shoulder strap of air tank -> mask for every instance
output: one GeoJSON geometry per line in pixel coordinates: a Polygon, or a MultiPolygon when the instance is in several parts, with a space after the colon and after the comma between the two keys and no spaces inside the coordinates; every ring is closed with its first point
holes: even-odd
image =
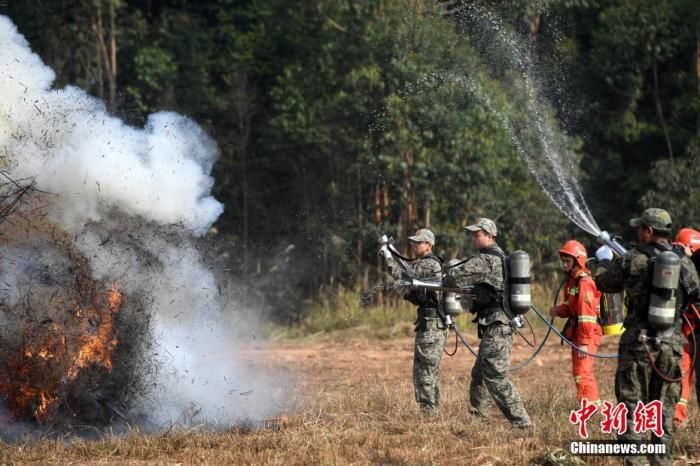
{"type": "Polygon", "coordinates": [[[657,243],[653,243],[651,244],[639,244],[634,248],[636,249],[645,255],[649,258],[655,258],[658,254],[657,249],[653,245],[657,243]]]}
{"type": "Polygon", "coordinates": [[[432,253],[424,258],[425,259],[431,259],[436,261],[440,264],[443,264],[444,262],[442,258],[437,255],[433,253],[432,253]]]}
{"type": "Polygon", "coordinates": [[[480,251],[478,251],[482,254],[496,256],[501,258],[502,259],[506,259],[507,257],[506,253],[498,246],[491,246],[488,248],[486,248],[480,251]]]}
{"type": "Polygon", "coordinates": [[[662,251],[672,251],[673,249],[672,245],[666,242],[654,242],[653,241],[652,246],[662,251]]]}
{"type": "MultiPolygon", "coordinates": [[[[495,256],[500,258],[502,267],[504,280],[507,282],[509,277],[508,276],[508,267],[507,263],[508,257],[504,251],[500,247],[496,245],[479,251],[481,254],[495,256]]],[[[504,283],[504,286],[507,286],[507,283],[504,283]]]]}

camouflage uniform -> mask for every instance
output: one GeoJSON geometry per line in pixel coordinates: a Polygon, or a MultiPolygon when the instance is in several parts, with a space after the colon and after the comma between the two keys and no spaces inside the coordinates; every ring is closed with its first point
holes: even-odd
{"type": "MultiPolygon", "coordinates": [[[[447,333],[447,329],[437,313],[437,300],[433,292],[422,289],[417,289],[404,292],[404,298],[418,306],[415,334],[413,377],[415,397],[423,413],[430,415],[438,414],[441,406],[440,387],[440,362],[447,333]]],[[[412,277],[421,279],[442,277],[442,266],[440,261],[436,256],[432,255],[414,261],[412,277]]],[[[393,258],[389,258],[387,261],[394,279],[400,279],[403,271],[393,258]]]]}
{"type": "MultiPolygon", "coordinates": [[[[494,303],[477,309],[478,332],[481,339],[478,356],[471,372],[470,395],[470,403],[474,412],[481,416],[486,416],[493,399],[508,420],[518,427],[526,427],[531,425],[531,421],[517,390],[508,376],[509,362],[512,346],[512,332],[511,320],[505,311],[502,303],[494,303]]],[[[489,254],[484,249],[461,265],[450,270],[449,274],[459,286],[476,285],[486,285],[486,289],[491,287],[497,290],[504,290],[504,282],[502,258],[497,255],[489,254]]]]}
{"type": "MultiPolygon", "coordinates": [[[[620,358],[615,378],[615,390],[618,401],[624,403],[628,410],[627,422],[628,430],[618,438],[623,442],[647,442],[646,434],[634,433],[634,414],[638,400],[647,403],[653,400],[662,400],[662,421],[664,435],[660,438],[653,434],[650,442],[665,444],[667,455],[650,457],[652,464],[672,464],[671,451],[675,429],[673,421],[676,405],[680,398],[681,382],[666,382],[652,369],[646,352],[648,348],[657,368],[669,378],[675,379],[681,376],[680,364],[686,339],[681,332],[681,321],[678,317],[673,335],[658,345],[652,342],[643,343],[639,341],[640,331],[646,327],[646,316],[649,304],[650,285],[648,268],[651,260],[644,251],[644,247],[638,247],[611,261],[605,260],[598,265],[595,279],[599,289],[604,292],[617,293],[624,289],[627,293],[627,315],[624,323],[625,331],[621,337],[619,349],[620,358]]],[[[683,298],[696,299],[700,290],[700,281],[692,263],[687,257],[682,257],[680,279],[683,298]]],[[[668,242],[650,244],[656,254],[669,249],[668,242]]],[[[626,457],[626,464],[644,464],[644,457],[626,457]]]]}

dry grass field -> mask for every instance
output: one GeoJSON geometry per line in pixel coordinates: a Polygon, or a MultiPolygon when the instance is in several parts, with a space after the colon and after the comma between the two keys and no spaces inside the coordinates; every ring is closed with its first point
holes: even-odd
{"type": "MultiPolygon", "coordinates": [[[[134,432],[129,436],[92,441],[78,439],[3,445],[0,451],[0,463],[125,464],[267,464],[290,465],[324,464],[475,464],[483,465],[494,464],[619,464],[615,458],[576,458],[567,453],[568,440],[576,438],[575,429],[567,421],[569,410],[576,406],[571,375],[569,351],[559,345],[559,340],[552,337],[535,363],[512,375],[536,424],[535,432],[528,437],[511,428],[495,407],[490,420],[473,419],[468,414],[468,387],[473,359],[463,347],[453,358],[444,357],[442,385],[444,397],[444,412],[438,419],[422,419],[414,403],[411,378],[412,338],[404,334],[391,338],[367,338],[355,330],[335,333],[329,336],[279,341],[264,346],[248,348],[240,355],[252,364],[262,365],[271,370],[289,374],[297,382],[289,386],[296,408],[267,423],[267,428],[254,430],[239,428],[217,433],[196,430],[147,436],[134,432]]],[[[677,436],[676,456],[680,464],[700,462],[700,418],[697,406],[693,401],[690,421],[677,436]]],[[[613,400],[612,383],[615,361],[598,363],[597,373],[604,399],[613,400]]],[[[513,361],[523,360],[532,350],[516,337],[513,361]]],[[[616,352],[616,339],[606,337],[601,352],[616,352]]],[[[594,438],[603,438],[597,425],[590,427],[594,438]]],[[[469,341],[476,342],[473,332],[469,330],[469,341]]]]}

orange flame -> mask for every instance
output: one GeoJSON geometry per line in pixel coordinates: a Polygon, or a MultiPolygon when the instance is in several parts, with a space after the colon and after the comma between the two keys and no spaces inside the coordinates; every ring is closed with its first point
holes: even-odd
{"type": "Polygon", "coordinates": [[[114,287],[107,293],[107,309],[96,310],[90,308],[87,313],[88,317],[83,323],[84,328],[79,351],[68,373],[69,379],[75,379],[81,370],[89,366],[99,365],[109,371],[112,371],[112,365],[111,356],[117,344],[116,338],[113,338],[113,318],[121,306],[123,298],[122,293],[114,287]],[[92,325],[96,320],[100,321],[97,334],[90,335],[86,328],[87,324],[92,325]]]}
{"type": "Polygon", "coordinates": [[[84,310],[77,305],[74,316],[80,319],[81,333],[74,348],[68,348],[64,327],[54,322],[34,328],[27,326],[25,330],[25,343],[16,358],[0,369],[0,395],[4,396],[16,417],[31,412],[34,418],[41,423],[46,422],[58,403],[61,386],[67,381],[75,380],[83,369],[90,367],[100,367],[110,373],[112,369],[112,355],[118,343],[114,330],[114,319],[123,303],[123,295],[115,285],[99,299],[98,305],[84,310]],[[68,368],[63,376],[57,377],[53,375],[41,378],[42,373],[55,374],[51,371],[57,367],[68,368]]]}

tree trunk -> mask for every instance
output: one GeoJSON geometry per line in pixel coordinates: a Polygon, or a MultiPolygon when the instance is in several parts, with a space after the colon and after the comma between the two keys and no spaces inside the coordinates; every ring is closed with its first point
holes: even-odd
{"type": "Polygon", "coordinates": [[[243,270],[244,276],[248,274],[249,262],[249,202],[248,187],[249,183],[248,176],[248,156],[252,119],[255,113],[255,98],[249,89],[247,75],[243,73],[234,76],[232,93],[236,103],[234,107],[236,111],[236,125],[238,130],[234,143],[235,150],[240,159],[241,173],[242,203],[243,270]]]}
{"type": "Polygon", "coordinates": [[[380,187],[379,185],[375,185],[374,196],[374,216],[375,224],[378,225],[382,222],[382,197],[380,187]]]}
{"type": "Polygon", "coordinates": [[[358,236],[357,253],[357,270],[358,276],[361,272],[363,267],[363,248],[362,233],[364,229],[364,221],[363,203],[362,174],[361,166],[358,162],[356,172],[356,184],[357,206],[357,214],[358,230],[360,233],[358,236]]]}
{"type": "Polygon", "coordinates": [[[117,87],[117,53],[116,30],[116,21],[115,0],[109,0],[109,10],[110,28],[109,33],[110,41],[109,39],[110,47],[110,64],[111,78],[109,82],[110,86],[109,90],[110,100],[110,105],[114,106],[116,101],[117,87]]]}
{"type": "Polygon", "coordinates": [[[430,228],[431,216],[431,204],[430,200],[426,200],[424,206],[424,227],[426,228],[430,228]]]}
{"type": "Polygon", "coordinates": [[[414,228],[418,221],[416,205],[416,196],[412,184],[410,175],[414,160],[411,150],[404,150],[402,156],[406,164],[406,170],[404,174],[404,180],[401,199],[403,203],[399,225],[400,231],[396,233],[401,239],[408,235],[414,228]]]}
{"type": "Polygon", "coordinates": [[[108,9],[110,28],[109,33],[109,45],[105,39],[105,34],[102,16],[101,2],[97,3],[96,19],[94,25],[100,56],[99,61],[99,96],[104,99],[104,84],[102,76],[106,75],[108,87],[108,104],[111,109],[115,107],[117,85],[116,81],[117,73],[116,16],[114,0],[109,0],[109,9],[108,9]]]}
{"type": "Polygon", "coordinates": [[[95,59],[97,70],[96,76],[97,86],[97,95],[100,99],[104,99],[104,74],[102,56],[102,51],[100,37],[102,29],[102,21],[100,8],[98,5],[93,25],[93,29],[96,38],[95,42],[96,54],[95,59]]]}
{"type": "Polygon", "coordinates": [[[390,216],[390,200],[389,195],[388,188],[386,184],[383,184],[383,219],[389,218],[390,216]]]}
{"type": "Polygon", "coordinates": [[[668,154],[670,160],[673,160],[673,151],[672,144],[667,126],[665,120],[661,103],[658,85],[658,65],[655,61],[652,69],[653,73],[653,90],[655,105],[657,116],[665,137],[668,154]]]}
{"type": "Polygon", "coordinates": [[[529,20],[528,24],[530,33],[528,39],[527,66],[531,66],[536,60],[536,50],[538,38],[542,22],[541,15],[538,14],[529,20]]]}
{"type": "MultiPolygon", "coordinates": [[[[697,86],[698,96],[700,99],[700,26],[698,26],[696,34],[696,82],[697,86]]],[[[700,107],[698,110],[697,116],[696,133],[699,138],[700,136],[700,107]]]]}

